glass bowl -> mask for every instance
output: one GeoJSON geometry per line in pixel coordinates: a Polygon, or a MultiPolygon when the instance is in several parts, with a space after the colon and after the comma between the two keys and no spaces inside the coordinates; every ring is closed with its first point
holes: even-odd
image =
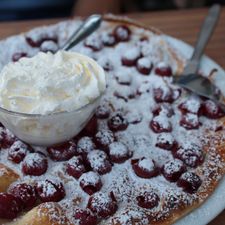
{"type": "Polygon", "coordinates": [[[48,146],[69,140],[81,131],[93,115],[96,108],[99,105],[102,94],[100,96],[88,104],[76,110],[69,112],[63,112],[53,113],[48,115],[34,114],[30,114],[14,112],[5,109],[0,107],[0,120],[4,126],[17,136],[18,138],[27,143],[34,145],[44,146],[48,146]]]}

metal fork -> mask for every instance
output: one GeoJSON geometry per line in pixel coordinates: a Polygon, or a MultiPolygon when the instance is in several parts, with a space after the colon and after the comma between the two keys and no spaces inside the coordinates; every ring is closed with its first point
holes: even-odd
{"type": "Polygon", "coordinates": [[[222,101],[224,97],[222,95],[218,90],[218,89],[209,79],[199,75],[198,72],[200,61],[204,50],[208,41],[211,36],[219,18],[221,7],[218,5],[213,5],[210,9],[208,14],[206,18],[203,23],[201,30],[199,34],[193,54],[191,58],[187,63],[185,67],[182,75],[174,76],[173,78],[173,82],[199,95],[210,99],[220,104],[225,111],[225,105],[223,101],[222,101]]]}

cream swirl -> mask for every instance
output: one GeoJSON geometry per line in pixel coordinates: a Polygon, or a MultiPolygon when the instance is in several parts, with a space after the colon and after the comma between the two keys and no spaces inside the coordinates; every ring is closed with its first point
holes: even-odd
{"type": "Polygon", "coordinates": [[[95,99],[100,96],[105,89],[105,74],[103,70],[95,61],[88,57],[77,53],[58,51],[56,54],[39,52],[36,56],[29,58],[21,58],[17,63],[10,63],[4,67],[0,74],[0,103],[1,107],[11,111],[33,114],[44,114],[42,115],[58,112],[67,111],[69,112],[77,109],[91,102],[95,99]]]}

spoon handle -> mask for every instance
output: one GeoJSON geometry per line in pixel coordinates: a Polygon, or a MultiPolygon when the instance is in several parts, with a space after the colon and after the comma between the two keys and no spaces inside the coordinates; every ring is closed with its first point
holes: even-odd
{"type": "Polygon", "coordinates": [[[101,15],[93,15],[89,17],[80,25],[80,26],[71,36],[67,42],[64,45],[61,49],[67,51],[72,48],[81,41],[92,33],[100,26],[102,19],[101,15]]]}
{"type": "Polygon", "coordinates": [[[207,16],[202,25],[201,30],[198,37],[197,42],[195,46],[195,49],[191,58],[192,59],[190,60],[199,61],[202,55],[206,45],[208,42],[214,29],[217,22],[218,21],[221,9],[220,5],[216,4],[211,7],[207,16]]]}

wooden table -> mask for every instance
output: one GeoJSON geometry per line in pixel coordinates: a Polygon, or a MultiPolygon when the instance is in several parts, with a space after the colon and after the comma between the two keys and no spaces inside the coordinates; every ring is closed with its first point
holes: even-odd
{"type": "MultiPolygon", "coordinates": [[[[154,26],[160,29],[164,32],[170,35],[180,39],[192,45],[194,44],[199,30],[202,22],[207,13],[207,9],[193,9],[189,10],[169,11],[159,12],[141,13],[129,14],[129,16],[135,19],[148,25],[154,26]]],[[[217,27],[211,40],[210,41],[206,50],[206,54],[213,59],[225,69],[225,6],[222,10],[221,17],[217,27]]],[[[15,22],[0,23],[0,38],[26,31],[36,26],[47,24],[51,24],[60,21],[60,19],[55,19],[51,20],[39,20],[35,21],[15,22]]],[[[225,225],[225,210],[210,223],[208,225],[225,225]]]]}

